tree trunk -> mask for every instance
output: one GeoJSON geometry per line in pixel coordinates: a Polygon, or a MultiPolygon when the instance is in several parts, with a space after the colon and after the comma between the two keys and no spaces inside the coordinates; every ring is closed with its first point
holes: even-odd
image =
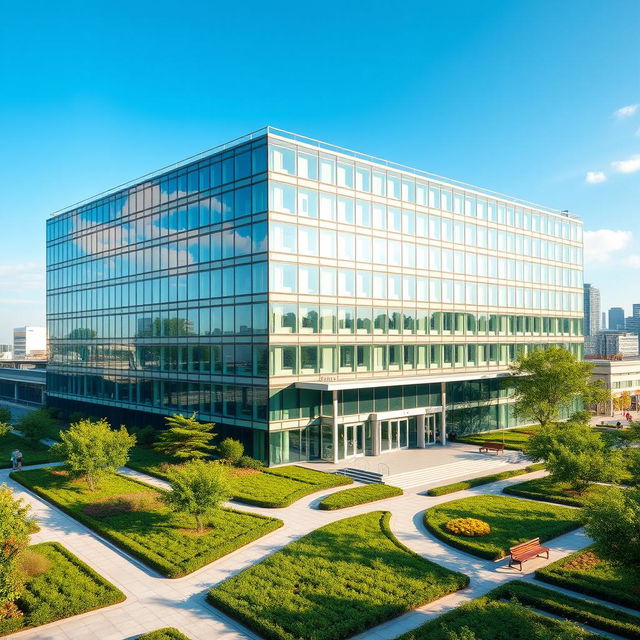
{"type": "Polygon", "coordinates": [[[200,514],[196,514],[195,516],[197,528],[197,532],[200,533],[203,531],[203,526],[202,517],[200,514]]]}
{"type": "Polygon", "coordinates": [[[92,473],[87,473],[86,477],[88,485],[90,491],[94,491],[95,489],[95,479],[92,473]]]}

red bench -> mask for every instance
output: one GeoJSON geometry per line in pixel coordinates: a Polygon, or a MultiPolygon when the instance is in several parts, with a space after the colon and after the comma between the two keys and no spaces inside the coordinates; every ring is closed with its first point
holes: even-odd
{"type": "Polygon", "coordinates": [[[522,571],[522,563],[527,560],[539,556],[544,553],[546,554],[546,558],[549,559],[549,548],[541,545],[540,542],[540,538],[534,538],[534,539],[521,543],[510,548],[510,555],[509,568],[515,564],[519,564],[519,570],[522,571]]]}
{"type": "Polygon", "coordinates": [[[496,455],[504,452],[504,444],[502,443],[490,442],[486,442],[478,448],[480,453],[487,452],[487,453],[491,450],[496,451],[496,455]]]}

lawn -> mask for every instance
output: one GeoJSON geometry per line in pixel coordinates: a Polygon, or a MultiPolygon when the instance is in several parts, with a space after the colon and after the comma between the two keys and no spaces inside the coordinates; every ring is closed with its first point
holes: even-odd
{"type": "Polygon", "coordinates": [[[366,514],[341,520],[316,530],[210,590],[208,598],[212,604],[248,626],[265,638],[273,640],[291,640],[303,638],[318,640],[341,640],[468,585],[468,577],[439,566],[413,553],[397,541],[388,527],[389,512],[375,511],[366,514]]]}
{"type": "Polygon", "coordinates": [[[568,483],[555,482],[548,477],[536,479],[503,488],[503,492],[508,494],[531,499],[551,502],[578,507],[582,507],[590,498],[605,495],[608,490],[608,486],[598,485],[591,485],[583,494],[579,494],[572,490],[568,483]]]}
{"type": "Polygon", "coordinates": [[[28,564],[24,565],[26,571],[25,590],[16,603],[24,615],[22,618],[0,621],[0,635],[62,619],[123,601],[125,597],[123,593],[99,575],[58,543],[49,542],[31,546],[27,551],[28,564]]]}
{"type": "Polygon", "coordinates": [[[41,444],[31,444],[26,438],[10,433],[0,438],[0,468],[7,468],[11,467],[11,454],[13,450],[18,449],[23,452],[23,466],[29,465],[47,463],[55,460],[50,453],[49,447],[41,444]]]}
{"type": "Polygon", "coordinates": [[[173,464],[179,464],[180,461],[165,454],[160,453],[149,447],[137,446],[130,450],[129,460],[126,466],[133,469],[149,475],[163,479],[167,479],[166,466],[173,464]]]}
{"type": "Polygon", "coordinates": [[[320,510],[335,510],[376,501],[392,497],[398,496],[403,494],[402,489],[384,484],[369,484],[367,485],[348,489],[331,494],[325,497],[318,505],[320,510]]]}
{"type": "Polygon", "coordinates": [[[603,636],[589,633],[575,627],[567,628],[567,623],[547,617],[517,603],[494,600],[489,597],[481,597],[444,614],[401,636],[396,640],[451,640],[471,638],[475,640],[560,640],[603,640],[603,636]]]}
{"type": "Polygon", "coordinates": [[[481,495],[450,501],[427,509],[424,516],[425,525],[435,536],[455,547],[479,557],[496,560],[508,555],[510,547],[538,536],[543,541],[550,540],[581,525],[581,512],[576,509],[497,495],[481,495]],[[489,524],[492,530],[488,535],[481,537],[466,537],[453,534],[446,529],[447,522],[453,518],[476,518],[489,524]]]}
{"type": "Polygon", "coordinates": [[[488,441],[502,443],[503,441],[506,449],[519,450],[523,450],[529,438],[540,427],[532,426],[514,429],[486,431],[481,433],[461,436],[457,437],[456,441],[480,446],[488,441]]]}
{"type": "Polygon", "coordinates": [[[221,509],[205,522],[206,528],[204,534],[196,534],[193,518],[187,515],[172,513],[160,500],[161,492],[147,485],[119,475],[112,475],[104,479],[98,490],[91,492],[83,480],[73,480],[57,469],[49,467],[34,470],[12,473],[13,478],[110,540],[165,576],[173,578],[185,575],[282,526],[281,520],[228,509],[221,509]]]}
{"type": "Polygon", "coordinates": [[[173,627],[166,627],[138,636],[136,640],[190,640],[187,636],[183,634],[177,629],[173,627]]]}
{"type": "Polygon", "coordinates": [[[536,577],[546,582],[632,608],[640,610],[640,572],[629,566],[619,567],[597,557],[593,549],[589,547],[551,564],[537,571],[536,577]]]}
{"type": "Polygon", "coordinates": [[[302,497],[321,490],[344,485],[352,484],[352,480],[344,476],[317,471],[293,465],[271,469],[265,469],[261,471],[236,469],[231,488],[235,500],[252,505],[270,508],[279,508],[289,506],[302,497]]]}

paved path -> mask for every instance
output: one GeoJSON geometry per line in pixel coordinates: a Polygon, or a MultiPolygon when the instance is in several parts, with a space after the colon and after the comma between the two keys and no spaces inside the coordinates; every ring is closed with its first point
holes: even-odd
{"type": "MultiPolygon", "coordinates": [[[[234,503],[232,507],[281,518],[285,526],[180,579],[164,578],[73,519],[28,491],[8,477],[8,470],[1,470],[0,482],[6,481],[18,495],[31,505],[42,529],[31,538],[33,542],[58,541],[123,591],[127,598],[124,603],[14,634],[10,638],[40,640],[123,640],[164,626],[175,626],[195,640],[242,640],[258,638],[252,632],[207,604],[204,596],[210,587],[254,564],[314,529],[342,518],[382,509],[392,511],[391,528],[398,539],[421,555],[450,568],[466,573],[472,578],[468,589],[445,597],[367,631],[356,638],[390,639],[468,600],[483,594],[506,580],[522,577],[521,572],[505,567],[506,561],[496,563],[476,558],[441,543],[424,530],[420,517],[425,508],[465,496],[500,492],[503,486],[543,475],[539,472],[449,495],[431,498],[421,494],[425,487],[410,490],[403,496],[338,511],[320,511],[316,507],[322,497],[345,488],[339,487],[310,495],[283,509],[265,509],[234,503]]],[[[588,541],[581,529],[553,540],[550,560],[538,559],[526,563],[524,575],[529,575],[538,568],[587,545],[588,541]]],[[[125,474],[163,488],[166,482],[126,468],[125,474]]]]}

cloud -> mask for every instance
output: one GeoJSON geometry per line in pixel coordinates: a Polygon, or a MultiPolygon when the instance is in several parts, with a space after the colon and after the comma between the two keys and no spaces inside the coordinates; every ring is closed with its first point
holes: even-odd
{"type": "Polygon", "coordinates": [[[634,268],[640,268],[640,254],[632,254],[628,256],[627,256],[625,260],[624,261],[625,265],[634,268]]]}
{"type": "Polygon", "coordinates": [[[632,116],[636,114],[640,105],[640,104],[633,104],[622,107],[618,109],[614,112],[614,116],[619,119],[623,119],[632,116]]]}
{"type": "Polygon", "coordinates": [[[0,265],[0,290],[12,290],[24,292],[25,289],[30,290],[43,290],[45,281],[45,270],[44,265],[36,263],[18,263],[20,264],[0,265]]]}
{"type": "Polygon", "coordinates": [[[601,171],[588,171],[585,177],[585,181],[590,184],[597,184],[606,181],[607,177],[605,173],[601,171]]]}
{"type": "Polygon", "coordinates": [[[620,252],[624,251],[632,245],[632,232],[618,230],[603,229],[595,231],[584,231],[584,257],[585,263],[607,263],[620,252]]]}
{"type": "Polygon", "coordinates": [[[622,173],[628,174],[633,173],[640,171],[640,154],[637,154],[626,160],[613,162],[612,161],[612,165],[617,172],[622,173]]]}

